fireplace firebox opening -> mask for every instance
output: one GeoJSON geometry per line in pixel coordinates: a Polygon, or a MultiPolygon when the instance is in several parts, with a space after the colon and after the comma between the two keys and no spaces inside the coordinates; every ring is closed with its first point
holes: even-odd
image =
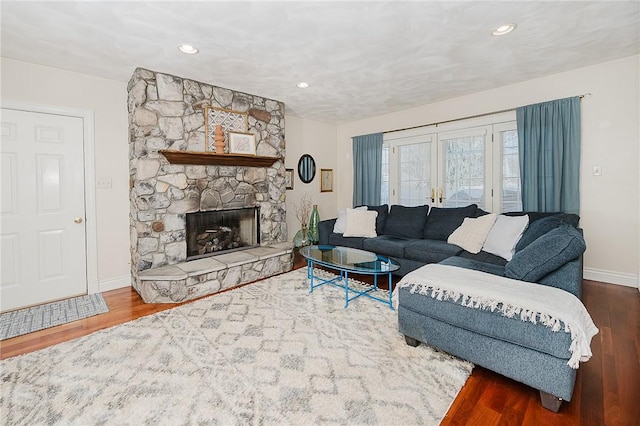
{"type": "Polygon", "coordinates": [[[186,220],[187,260],[202,258],[230,251],[245,249],[260,246],[259,207],[231,209],[226,210],[186,213],[186,220]]]}

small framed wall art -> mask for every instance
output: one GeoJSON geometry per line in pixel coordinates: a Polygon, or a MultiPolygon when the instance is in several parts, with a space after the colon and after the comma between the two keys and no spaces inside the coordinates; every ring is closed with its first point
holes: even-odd
{"type": "Polygon", "coordinates": [[[230,132],[228,134],[229,145],[228,148],[230,154],[241,154],[256,155],[255,135],[250,133],[230,132]]]}
{"type": "Polygon", "coordinates": [[[321,187],[320,190],[322,192],[332,192],[333,190],[333,169],[321,169],[320,178],[321,187]]]}
{"type": "Polygon", "coordinates": [[[289,190],[293,189],[294,185],[294,169],[287,168],[285,171],[285,186],[287,190],[289,190]]]}

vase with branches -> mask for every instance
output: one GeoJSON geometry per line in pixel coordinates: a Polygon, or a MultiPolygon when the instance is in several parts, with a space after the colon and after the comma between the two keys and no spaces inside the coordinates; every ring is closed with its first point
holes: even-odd
{"type": "Polygon", "coordinates": [[[295,235],[294,240],[294,244],[297,246],[303,246],[309,244],[308,233],[308,229],[309,219],[311,214],[312,208],[312,202],[311,197],[307,192],[301,199],[299,203],[294,203],[294,208],[297,218],[301,224],[301,230],[295,235]]]}

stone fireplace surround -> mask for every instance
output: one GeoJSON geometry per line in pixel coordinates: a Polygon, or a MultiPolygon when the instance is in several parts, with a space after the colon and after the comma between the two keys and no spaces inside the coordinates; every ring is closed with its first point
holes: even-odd
{"type": "Polygon", "coordinates": [[[133,286],[146,303],[179,302],[189,300],[289,270],[292,266],[292,245],[286,241],[285,176],[284,103],[222,88],[170,75],[138,68],[134,72],[128,86],[130,181],[130,231],[133,286]],[[248,113],[249,132],[256,135],[257,155],[280,158],[269,167],[254,167],[171,164],[159,151],[166,150],[205,152],[205,109],[207,105],[248,113]],[[243,207],[260,207],[259,220],[261,246],[186,262],[186,213],[202,211],[233,209],[243,207]]]}

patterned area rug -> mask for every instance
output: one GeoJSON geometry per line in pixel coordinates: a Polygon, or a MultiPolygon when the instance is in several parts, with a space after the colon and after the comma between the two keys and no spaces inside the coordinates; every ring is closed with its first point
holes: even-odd
{"type": "Polygon", "coordinates": [[[473,365],[425,346],[409,347],[397,330],[397,313],[381,303],[365,298],[353,301],[344,309],[344,290],[331,286],[322,286],[309,295],[305,269],[301,269],[152,315],[39,351],[2,361],[0,409],[5,424],[17,425],[36,424],[205,424],[300,425],[327,424],[434,425],[439,423],[470,374],[473,365]]]}
{"type": "Polygon", "coordinates": [[[101,293],[88,295],[77,297],[19,310],[0,314],[0,340],[3,340],[82,319],[110,311],[101,293]]]}

